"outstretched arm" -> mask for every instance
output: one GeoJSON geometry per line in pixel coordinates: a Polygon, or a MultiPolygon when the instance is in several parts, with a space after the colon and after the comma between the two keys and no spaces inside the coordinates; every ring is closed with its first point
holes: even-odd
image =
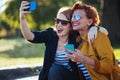
{"type": "Polygon", "coordinates": [[[29,6],[29,2],[25,1],[22,1],[21,3],[19,15],[20,19],[20,28],[23,35],[25,39],[29,40],[33,40],[34,39],[34,35],[30,30],[27,24],[26,18],[26,14],[30,13],[30,11],[23,11],[28,8],[29,8],[28,4],[29,6]]]}

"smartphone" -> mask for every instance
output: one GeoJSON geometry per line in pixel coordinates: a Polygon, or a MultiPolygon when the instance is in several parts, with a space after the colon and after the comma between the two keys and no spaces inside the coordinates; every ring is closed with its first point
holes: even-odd
{"type": "Polygon", "coordinates": [[[75,51],[74,45],[72,44],[67,44],[66,43],[65,48],[70,50],[75,51]]]}
{"type": "Polygon", "coordinates": [[[36,10],[37,4],[37,2],[35,1],[31,1],[33,2],[29,2],[29,6],[31,7],[28,8],[24,10],[26,11],[31,11],[36,10]]]}

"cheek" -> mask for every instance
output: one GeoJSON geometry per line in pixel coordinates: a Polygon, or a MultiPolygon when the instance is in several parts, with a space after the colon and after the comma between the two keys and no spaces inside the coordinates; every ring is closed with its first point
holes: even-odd
{"type": "Polygon", "coordinates": [[[58,28],[58,26],[59,25],[55,24],[55,27],[58,28]]]}
{"type": "Polygon", "coordinates": [[[67,26],[65,30],[66,33],[70,33],[69,32],[71,29],[72,28],[67,26]]]}

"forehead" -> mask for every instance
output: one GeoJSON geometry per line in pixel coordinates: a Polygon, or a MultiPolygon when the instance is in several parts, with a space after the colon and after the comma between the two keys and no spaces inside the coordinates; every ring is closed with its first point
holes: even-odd
{"type": "Polygon", "coordinates": [[[57,18],[63,20],[68,20],[65,15],[61,13],[61,14],[58,15],[57,18]]]}
{"type": "Polygon", "coordinates": [[[76,9],[73,13],[73,15],[77,14],[84,15],[86,14],[84,9],[76,9]]]}

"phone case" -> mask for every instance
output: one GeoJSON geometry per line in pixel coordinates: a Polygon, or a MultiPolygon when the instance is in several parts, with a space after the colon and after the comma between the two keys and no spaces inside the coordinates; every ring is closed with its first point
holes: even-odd
{"type": "Polygon", "coordinates": [[[28,8],[24,10],[26,11],[31,11],[36,10],[37,2],[35,1],[31,1],[33,2],[29,2],[29,6],[31,7],[28,8]]]}
{"type": "Polygon", "coordinates": [[[74,45],[72,44],[67,44],[66,43],[65,48],[70,50],[75,51],[74,45]]]}
{"type": "Polygon", "coordinates": [[[29,8],[30,11],[35,10],[36,10],[36,5],[37,5],[36,1],[32,1],[31,3],[30,1],[30,10],[29,8]]]}

